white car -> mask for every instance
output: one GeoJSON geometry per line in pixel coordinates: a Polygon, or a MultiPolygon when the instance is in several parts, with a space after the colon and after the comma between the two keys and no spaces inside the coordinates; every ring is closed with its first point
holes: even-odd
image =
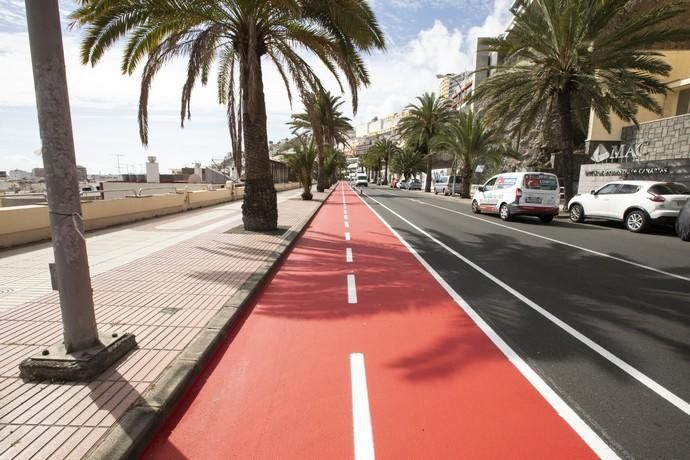
{"type": "Polygon", "coordinates": [[[579,194],[572,198],[568,204],[570,219],[574,222],[582,222],[587,218],[604,219],[624,222],[626,229],[638,233],[645,232],[652,223],[674,223],[681,210],[690,197],[690,193],[684,184],[676,183],[649,181],[625,181],[611,182],[596,190],[592,190],[589,194],[579,194]]]}
{"type": "Polygon", "coordinates": [[[557,177],[553,174],[540,172],[517,172],[515,173],[504,173],[493,177],[477,189],[472,200],[472,212],[477,213],[498,213],[502,220],[509,220],[514,215],[523,215],[538,216],[542,222],[547,223],[552,221],[559,211],[559,185],[557,177]]]}
{"type": "Polygon", "coordinates": [[[363,173],[360,173],[356,175],[355,186],[359,186],[368,187],[368,183],[369,183],[367,175],[363,173]]]}

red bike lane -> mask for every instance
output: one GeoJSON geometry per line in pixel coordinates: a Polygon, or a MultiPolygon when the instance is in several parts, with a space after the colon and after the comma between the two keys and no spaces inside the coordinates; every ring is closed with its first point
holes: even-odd
{"type": "Polygon", "coordinates": [[[312,221],[269,284],[261,292],[243,323],[220,349],[168,422],[152,441],[143,458],[266,458],[364,459],[369,458],[596,458],[591,449],[462,309],[404,245],[347,186],[341,183],[312,221]]]}

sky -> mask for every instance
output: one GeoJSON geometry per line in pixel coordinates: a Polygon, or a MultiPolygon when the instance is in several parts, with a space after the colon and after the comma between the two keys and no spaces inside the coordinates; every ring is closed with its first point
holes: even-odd
{"type": "MultiPolygon", "coordinates": [[[[87,167],[90,174],[138,172],[143,174],[147,155],[157,156],[162,172],[199,162],[209,164],[212,159],[222,159],[230,149],[225,109],[217,103],[214,77],[207,87],[196,86],[191,103],[192,118],[180,129],[179,102],[186,72],[183,62],[173,62],[160,72],[152,87],[149,111],[149,146],[145,149],[138,140],[137,107],[139,95],[139,72],[129,77],[120,73],[121,46],[111,49],[95,67],[80,65],[79,47],[82,30],[68,27],[69,22],[66,18],[75,7],[73,1],[59,0],[63,21],[62,27],[77,163],[87,167]]],[[[473,69],[476,37],[498,35],[505,30],[511,19],[509,9],[514,0],[369,0],[386,35],[387,51],[364,56],[371,78],[371,85],[360,92],[358,113],[353,115],[347,93],[342,94],[355,125],[399,111],[424,92],[438,92],[437,74],[455,73],[473,69]]],[[[29,47],[23,0],[0,0],[0,141],[0,170],[25,169],[42,166],[29,47]]],[[[264,85],[268,117],[268,135],[270,140],[277,141],[290,135],[286,124],[291,114],[302,109],[298,100],[291,105],[281,79],[269,63],[264,62],[264,85]]],[[[335,94],[341,94],[333,78],[323,73],[323,81],[335,94]]]]}

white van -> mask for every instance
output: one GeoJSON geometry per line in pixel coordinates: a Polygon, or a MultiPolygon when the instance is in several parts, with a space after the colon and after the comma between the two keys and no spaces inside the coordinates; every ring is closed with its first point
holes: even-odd
{"type": "Polygon", "coordinates": [[[439,176],[434,182],[434,193],[437,194],[442,193],[447,196],[453,194],[460,194],[462,190],[462,176],[439,176]]]}
{"type": "Polygon", "coordinates": [[[483,186],[479,187],[472,200],[472,212],[498,213],[502,220],[509,220],[514,215],[523,215],[538,216],[542,222],[547,223],[552,221],[559,211],[560,191],[558,180],[554,174],[538,172],[519,172],[515,173],[505,173],[497,175],[488,180],[483,186]]]}
{"type": "Polygon", "coordinates": [[[368,187],[368,183],[369,183],[367,174],[363,173],[360,173],[356,175],[355,186],[361,186],[368,187]]]}

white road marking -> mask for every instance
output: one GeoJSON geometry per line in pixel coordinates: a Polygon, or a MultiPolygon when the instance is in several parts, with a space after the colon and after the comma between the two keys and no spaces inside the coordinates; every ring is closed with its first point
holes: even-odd
{"type": "Polygon", "coordinates": [[[346,241],[350,241],[351,238],[350,233],[351,232],[345,232],[345,239],[346,241]]]}
{"type": "Polygon", "coordinates": [[[563,321],[507,284],[468,259],[433,236],[375,199],[368,197],[405,222],[426,237],[492,281],[566,332],[622,370],[686,414],[690,416],[690,404],[638,370],[634,367],[616,356],[563,321]]]}
{"type": "Polygon", "coordinates": [[[348,263],[352,263],[353,261],[352,249],[350,248],[346,248],[346,260],[348,263]]]}
{"type": "MultiPolygon", "coordinates": [[[[519,371],[557,412],[578,434],[601,459],[620,459],[617,455],[552,388],[547,385],[544,380],[532,370],[529,366],[474,310],[419,254],[416,250],[373,209],[366,201],[362,199],[364,203],[416,258],[465,312],[519,371]]],[[[375,199],[368,197],[383,207],[389,209],[375,199]]]]}
{"type": "Polygon", "coordinates": [[[344,222],[345,228],[349,228],[349,223],[346,219],[344,222]]]}
{"type": "Polygon", "coordinates": [[[435,207],[436,208],[494,225],[531,236],[560,244],[580,250],[599,256],[605,257],[640,268],[651,271],[685,281],[690,281],[690,277],[687,277],[668,272],[652,267],[611,255],[552,238],[516,228],[497,222],[492,221],[462,212],[414,199],[409,200],[427,206],[435,207]]]}
{"type": "Polygon", "coordinates": [[[351,353],[350,358],[352,397],[353,426],[354,442],[354,456],[355,460],[371,460],[375,459],[372,425],[370,411],[364,359],[363,353],[351,353]]]}
{"type": "Polygon", "coordinates": [[[354,274],[348,274],[347,277],[348,300],[348,304],[357,304],[357,294],[355,276],[354,274]]]}

